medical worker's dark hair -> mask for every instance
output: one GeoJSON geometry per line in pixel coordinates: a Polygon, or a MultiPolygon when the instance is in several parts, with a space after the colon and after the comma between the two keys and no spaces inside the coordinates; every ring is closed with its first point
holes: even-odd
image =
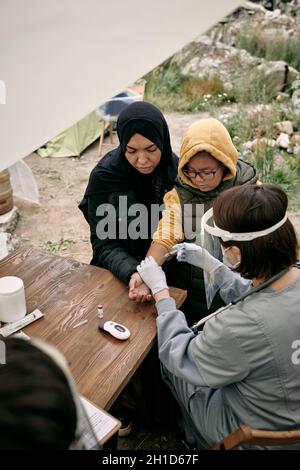
{"type": "MultiPolygon", "coordinates": [[[[287,210],[288,202],[287,194],[279,187],[271,184],[236,186],[221,193],[215,201],[213,205],[214,220],[217,226],[231,232],[250,232],[264,230],[274,225],[283,219],[287,210]]],[[[246,278],[268,279],[282,270],[292,265],[297,261],[298,253],[296,233],[291,222],[288,218],[285,223],[275,231],[265,236],[257,238],[251,241],[236,241],[220,242],[224,247],[237,246],[241,252],[241,262],[236,271],[246,278]]]]}

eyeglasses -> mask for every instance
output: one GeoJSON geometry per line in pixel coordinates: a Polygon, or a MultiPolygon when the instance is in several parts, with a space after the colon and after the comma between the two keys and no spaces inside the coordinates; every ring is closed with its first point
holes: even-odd
{"type": "Polygon", "coordinates": [[[184,169],[183,172],[187,177],[191,178],[195,178],[198,176],[202,177],[200,178],[206,181],[214,179],[215,175],[220,168],[223,166],[219,165],[215,168],[210,170],[211,169],[206,169],[195,171],[197,170],[188,169],[184,169]]]}

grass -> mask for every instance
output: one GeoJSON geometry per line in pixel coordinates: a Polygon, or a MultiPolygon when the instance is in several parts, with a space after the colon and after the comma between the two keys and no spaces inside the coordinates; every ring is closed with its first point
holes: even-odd
{"type": "Polygon", "coordinates": [[[45,176],[48,180],[53,181],[63,181],[63,176],[57,170],[50,168],[45,168],[38,172],[45,176]]]}
{"type": "Polygon", "coordinates": [[[61,175],[57,174],[50,174],[52,175],[47,175],[47,179],[53,181],[63,181],[63,179],[61,175]]]}
{"type": "Polygon", "coordinates": [[[232,138],[238,135],[239,139],[236,145],[237,149],[241,150],[242,144],[250,140],[254,139],[258,130],[261,129],[265,135],[271,136],[275,122],[282,120],[285,116],[282,109],[278,106],[274,105],[273,106],[263,107],[255,112],[249,111],[243,106],[239,107],[238,111],[234,114],[224,123],[232,138]]]}
{"type": "MultiPolygon", "coordinates": [[[[280,152],[277,146],[266,145],[263,149],[258,147],[256,152],[246,158],[254,163],[258,171],[259,177],[262,182],[277,184],[281,186],[287,193],[291,199],[291,206],[294,208],[300,205],[300,196],[297,192],[300,182],[300,156],[291,155],[286,152],[280,152]],[[286,164],[280,166],[276,165],[276,155],[280,153],[283,157],[286,164]]],[[[256,137],[255,132],[260,131],[266,139],[273,139],[274,123],[286,118],[286,114],[290,111],[287,109],[285,110],[279,106],[272,106],[261,110],[255,113],[247,113],[243,107],[235,114],[229,118],[225,124],[232,138],[235,138],[235,144],[238,150],[242,151],[243,143],[253,140],[256,137]]]]}
{"type": "Polygon", "coordinates": [[[231,98],[224,88],[223,83],[219,75],[206,76],[201,78],[183,75],[180,71],[178,64],[168,60],[144,77],[147,81],[145,99],[156,105],[164,111],[187,112],[209,111],[211,107],[219,106],[231,100],[231,98]]]}
{"type": "Polygon", "coordinates": [[[272,85],[267,82],[264,73],[256,70],[246,76],[245,75],[236,81],[234,89],[230,90],[225,89],[222,79],[218,74],[208,75],[199,78],[187,75],[183,75],[178,64],[169,59],[144,77],[147,81],[145,99],[159,107],[162,111],[169,112],[199,112],[204,111],[213,113],[216,108],[227,103],[234,102],[238,102],[243,104],[252,103],[270,103],[276,95],[276,91],[272,85]]]}
{"type": "Polygon", "coordinates": [[[287,164],[276,169],[275,164],[275,156],[278,151],[276,147],[267,146],[262,150],[258,150],[255,154],[254,158],[256,167],[258,171],[260,180],[265,183],[271,183],[276,184],[282,187],[290,197],[294,195],[294,191],[298,186],[300,182],[300,173],[295,171],[294,164],[295,157],[292,157],[287,154],[283,155],[287,164]]]}
{"type": "Polygon", "coordinates": [[[276,156],[279,152],[277,147],[272,147],[268,145],[264,148],[258,150],[254,153],[252,161],[255,165],[257,169],[259,178],[263,183],[270,183],[278,185],[286,192],[289,198],[289,208],[295,210],[300,208],[300,194],[298,190],[300,183],[300,157],[292,156],[286,153],[281,153],[285,161],[285,165],[276,166],[276,156]]]}
{"type": "Polygon", "coordinates": [[[237,102],[244,104],[253,103],[261,103],[265,104],[273,101],[277,94],[277,92],[272,85],[266,79],[265,74],[261,71],[255,70],[248,75],[244,75],[239,78],[235,83],[235,87],[232,91],[232,99],[237,102]]]}
{"type": "Polygon", "coordinates": [[[43,249],[49,252],[54,254],[58,252],[61,248],[61,247],[76,243],[73,239],[65,238],[63,236],[57,241],[49,241],[45,242],[42,246],[43,249]]]}
{"type": "Polygon", "coordinates": [[[285,37],[279,33],[275,36],[268,35],[263,31],[256,28],[249,28],[241,31],[237,36],[235,45],[239,48],[247,50],[252,55],[274,61],[279,60],[283,60],[296,69],[300,71],[300,30],[297,31],[294,37],[285,37]]]}

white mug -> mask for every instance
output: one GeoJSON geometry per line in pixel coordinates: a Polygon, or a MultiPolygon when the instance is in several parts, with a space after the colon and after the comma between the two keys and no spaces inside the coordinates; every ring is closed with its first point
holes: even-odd
{"type": "Polygon", "coordinates": [[[26,304],[24,286],[22,279],[14,276],[8,276],[0,278],[0,321],[7,323],[14,322],[23,318],[26,314],[26,304]]]}

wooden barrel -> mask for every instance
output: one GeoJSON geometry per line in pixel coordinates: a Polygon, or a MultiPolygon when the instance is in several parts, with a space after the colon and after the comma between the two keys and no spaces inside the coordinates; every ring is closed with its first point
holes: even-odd
{"type": "Polygon", "coordinates": [[[13,207],[13,203],[12,188],[11,188],[9,172],[6,170],[0,172],[0,215],[2,215],[10,211],[13,207]]]}

